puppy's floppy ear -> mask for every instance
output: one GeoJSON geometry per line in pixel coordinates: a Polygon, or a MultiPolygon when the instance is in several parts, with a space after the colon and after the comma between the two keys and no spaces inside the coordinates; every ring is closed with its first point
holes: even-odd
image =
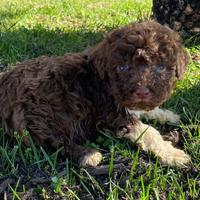
{"type": "Polygon", "coordinates": [[[115,30],[110,33],[106,35],[102,42],[101,42],[94,47],[89,51],[89,62],[91,62],[93,64],[101,79],[104,79],[106,73],[108,60],[109,55],[108,55],[110,51],[112,43],[121,37],[122,31],[123,28],[115,30]]]}
{"type": "Polygon", "coordinates": [[[111,43],[115,41],[120,38],[122,38],[122,37],[124,33],[123,28],[121,28],[116,30],[115,30],[108,34],[106,40],[107,38],[108,43],[111,43]]]}
{"type": "Polygon", "coordinates": [[[99,75],[100,78],[103,79],[104,79],[105,74],[106,70],[107,60],[107,46],[105,40],[104,41],[100,43],[91,49],[89,50],[88,55],[89,55],[88,58],[89,58],[88,61],[90,63],[93,65],[96,71],[99,75]]]}
{"type": "Polygon", "coordinates": [[[176,75],[178,79],[179,80],[180,80],[184,77],[183,76],[184,73],[189,60],[189,56],[188,53],[182,50],[182,51],[178,53],[178,57],[176,69],[176,75]]]}

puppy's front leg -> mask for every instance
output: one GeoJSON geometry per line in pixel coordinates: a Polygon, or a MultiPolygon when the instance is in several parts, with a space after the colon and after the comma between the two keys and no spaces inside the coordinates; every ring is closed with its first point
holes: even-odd
{"type": "Polygon", "coordinates": [[[172,146],[171,142],[167,141],[164,141],[162,137],[158,131],[152,127],[143,123],[139,120],[134,126],[130,128],[130,132],[124,135],[124,137],[129,139],[133,142],[139,144],[143,150],[152,152],[161,159],[161,160],[164,164],[171,165],[184,166],[190,161],[190,157],[183,151],[172,146]]]}
{"type": "Polygon", "coordinates": [[[167,123],[165,122],[178,123],[180,120],[180,116],[176,114],[169,110],[158,108],[160,107],[157,107],[152,110],[148,111],[136,111],[132,110],[128,111],[134,116],[137,116],[139,118],[145,118],[147,120],[157,119],[160,123],[167,123]]]}

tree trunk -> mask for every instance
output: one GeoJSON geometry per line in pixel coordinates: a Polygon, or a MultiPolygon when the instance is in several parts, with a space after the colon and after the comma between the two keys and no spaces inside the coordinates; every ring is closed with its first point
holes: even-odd
{"type": "Polygon", "coordinates": [[[191,35],[200,33],[200,0],[153,0],[153,9],[152,7],[153,12],[153,16],[158,22],[162,24],[166,24],[173,29],[180,32],[184,35],[191,35]]]}

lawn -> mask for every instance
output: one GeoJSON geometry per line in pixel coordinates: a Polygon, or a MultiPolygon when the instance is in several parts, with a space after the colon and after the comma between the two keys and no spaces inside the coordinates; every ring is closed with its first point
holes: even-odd
{"type": "MultiPolygon", "coordinates": [[[[88,200],[92,199],[99,200],[132,200],[139,199],[143,200],[185,199],[200,199],[200,45],[194,37],[184,39],[185,46],[191,57],[190,62],[183,80],[179,81],[171,99],[162,106],[181,115],[181,121],[179,125],[167,123],[163,125],[155,121],[148,122],[165,134],[172,135],[179,135],[175,145],[185,150],[191,156],[192,160],[188,168],[167,167],[162,165],[153,155],[145,153],[139,148],[131,144],[126,140],[121,140],[110,137],[105,133],[100,133],[96,142],[92,143],[88,141],[85,145],[101,149],[104,157],[100,170],[89,168],[80,168],[70,160],[60,155],[61,149],[54,152],[48,152],[41,147],[36,147],[33,142],[31,148],[26,147],[21,143],[21,139],[16,132],[14,139],[5,136],[1,128],[0,133],[0,199],[73,199],[88,200]]],[[[42,55],[62,55],[67,52],[75,52],[84,50],[100,41],[108,31],[131,22],[149,18],[151,11],[151,0],[145,0],[33,0],[1,0],[0,5],[0,69],[10,69],[17,61],[21,61],[42,55]]]]}

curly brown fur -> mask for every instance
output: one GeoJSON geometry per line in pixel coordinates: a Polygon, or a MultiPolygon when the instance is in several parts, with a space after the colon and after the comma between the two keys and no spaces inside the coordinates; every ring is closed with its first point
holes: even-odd
{"type": "MultiPolygon", "coordinates": [[[[129,134],[131,130],[134,132],[138,120],[133,117],[128,113],[127,108],[139,110],[150,110],[164,102],[170,95],[176,81],[182,77],[187,61],[187,56],[182,49],[180,38],[174,31],[155,22],[151,21],[149,22],[137,23],[128,25],[112,32],[101,42],[98,45],[84,53],[68,54],[61,56],[48,57],[44,56],[17,64],[12,70],[1,75],[0,80],[0,115],[3,127],[8,134],[12,135],[14,131],[23,132],[24,128],[29,131],[36,144],[50,146],[65,146],[65,151],[75,158],[81,158],[83,165],[90,164],[85,156],[88,154],[93,155],[93,159],[98,157],[97,163],[101,161],[101,156],[92,149],[87,149],[81,146],[86,139],[90,139],[96,136],[95,128],[97,123],[101,122],[105,128],[109,129],[115,136],[123,134],[129,134]],[[163,68],[159,68],[162,64],[163,68]]],[[[29,142],[25,137],[24,141],[28,144],[29,142]]]]}

